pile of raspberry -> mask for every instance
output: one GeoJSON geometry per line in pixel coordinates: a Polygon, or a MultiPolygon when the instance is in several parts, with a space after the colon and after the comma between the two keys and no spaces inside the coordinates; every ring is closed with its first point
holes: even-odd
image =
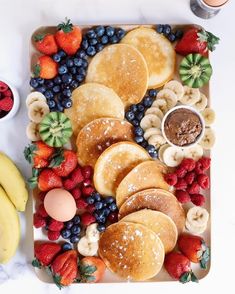
{"type": "Polygon", "coordinates": [[[0,82],[0,117],[6,116],[5,115],[9,112],[10,112],[13,106],[13,94],[11,90],[8,86],[8,85],[1,81],[0,82]]]}
{"type": "Polygon", "coordinates": [[[175,195],[180,203],[185,203],[191,202],[197,206],[203,206],[205,202],[205,196],[200,193],[201,190],[209,189],[210,185],[210,180],[206,172],[210,167],[211,159],[207,157],[202,157],[197,161],[190,158],[184,158],[180,164],[173,173],[169,173],[165,175],[165,179],[167,183],[175,188],[175,195]]]}

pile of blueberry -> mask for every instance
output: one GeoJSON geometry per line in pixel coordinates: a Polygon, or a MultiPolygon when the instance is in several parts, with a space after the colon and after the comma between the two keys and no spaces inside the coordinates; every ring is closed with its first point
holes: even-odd
{"type": "Polygon", "coordinates": [[[144,116],[146,110],[151,107],[157,95],[157,90],[155,89],[150,89],[147,94],[140,103],[131,105],[128,110],[125,114],[125,117],[134,127],[135,140],[137,144],[138,144],[147,150],[149,154],[152,158],[157,158],[158,154],[156,148],[152,145],[148,144],[147,140],[144,139],[144,131],[140,126],[140,122],[144,116]]]}
{"type": "Polygon", "coordinates": [[[44,94],[47,100],[48,105],[51,111],[57,111],[62,112],[66,108],[70,108],[72,105],[71,94],[72,96],[72,91],[76,88],[83,82],[85,78],[88,65],[87,56],[84,50],[79,50],[76,54],[72,56],[68,56],[62,49],[52,56],[54,60],[58,63],[58,75],[53,79],[45,80],[41,78],[31,78],[30,84],[35,90],[40,92],[44,94]]]}
{"type": "Polygon", "coordinates": [[[67,239],[69,239],[71,243],[75,243],[79,242],[79,241],[81,237],[81,220],[79,215],[75,215],[74,218],[69,221],[64,223],[64,228],[62,229],[60,235],[61,233],[62,238],[67,239]]]}
{"type": "Polygon", "coordinates": [[[183,31],[179,29],[173,31],[170,25],[168,24],[160,24],[156,26],[156,28],[157,32],[164,35],[170,42],[173,42],[182,38],[183,34],[183,31]]]}
{"type": "Polygon", "coordinates": [[[105,45],[111,44],[115,44],[121,41],[121,40],[125,35],[126,31],[121,28],[115,28],[111,26],[97,26],[96,28],[88,30],[85,34],[83,38],[81,48],[85,51],[87,55],[92,57],[103,49],[105,45]]]}
{"type": "Polygon", "coordinates": [[[106,226],[108,223],[112,223],[117,221],[118,209],[115,200],[116,199],[111,196],[105,197],[103,197],[97,192],[93,192],[90,196],[86,198],[86,202],[91,205],[94,205],[95,209],[93,213],[94,218],[95,217],[97,224],[98,222],[97,229],[97,230],[101,232],[105,231],[106,226]]]}

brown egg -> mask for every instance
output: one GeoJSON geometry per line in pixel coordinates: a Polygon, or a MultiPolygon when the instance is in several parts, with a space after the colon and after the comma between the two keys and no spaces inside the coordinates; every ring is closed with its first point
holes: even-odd
{"type": "Polygon", "coordinates": [[[76,212],[76,203],[72,195],[67,191],[63,189],[53,189],[46,194],[44,201],[44,206],[49,216],[58,221],[64,222],[70,220],[75,216],[76,212]]]}

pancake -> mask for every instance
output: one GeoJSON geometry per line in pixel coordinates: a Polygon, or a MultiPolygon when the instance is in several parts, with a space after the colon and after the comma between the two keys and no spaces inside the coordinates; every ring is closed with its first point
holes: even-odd
{"type": "Polygon", "coordinates": [[[87,124],[95,119],[103,117],[108,117],[122,119],[124,118],[124,106],[121,100],[118,96],[112,89],[100,84],[94,83],[88,83],[82,85],[76,89],[72,93],[72,99],[73,105],[70,109],[65,109],[65,113],[71,121],[74,134],[76,136],[83,127],[87,124]]]}
{"type": "Polygon", "coordinates": [[[155,88],[160,87],[172,78],[173,78],[175,67],[175,62],[176,56],[175,51],[172,45],[167,38],[162,35],[157,33],[154,29],[144,27],[140,27],[128,32],[121,42],[122,43],[128,44],[133,46],[141,52],[144,57],[146,61],[149,73],[149,79],[148,88],[155,88]]]}
{"type": "Polygon", "coordinates": [[[119,219],[121,219],[125,216],[136,211],[144,209],[149,209],[159,211],[169,216],[175,223],[178,230],[178,235],[182,232],[185,226],[185,214],[184,210],[181,205],[173,194],[167,191],[160,189],[149,189],[141,191],[128,198],[120,208],[119,211],[119,219]]]}
{"type": "Polygon", "coordinates": [[[161,240],[163,244],[165,250],[165,254],[173,250],[176,244],[178,236],[178,233],[177,228],[175,224],[170,217],[169,217],[161,212],[148,209],[144,209],[132,213],[128,215],[121,219],[121,221],[128,222],[137,223],[143,225],[147,227],[156,233],[161,240]]]}
{"type": "Polygon", "coordinates": [[[125,107],[140,102],[146,92],[148,84],[148,71],[146,63],[141,53],[132,46],[124,44],[114,44],[107,47],[93,57],[88,67],[86,78],[86,82],[94,82],[103,84],[113,89],[117,93],[124,103],[125,107]]]}
{"type": "Polygon", "coordinates": [[[133,223],[119,222],[108,227],[99,240],[99,254],[110,271],[127,280],[143,281],[151,278],[158,274],[162,267],[164,259],[164,248],[162,243],[158,236],[153,231],[142,225],[133,223]]]}
{"type": "Polygon", "coordinates": [[[104,196],[108,196],[110,195],[115,197],[115,193],[118,186],[124,177],[136,166],[143,161],[150,160],[150,157],[146,150],[135,143],[129,142],[120,142],[112,145],[105,150],[100,156],[97,161],[95,165],[94,174],[93,178],[95,187],[98,192],[104,196]]]}
{"type": "Polygon", "coordinates": [[[123,141],[133,141],[133,126],[126,121],[117,119],[109,118],[101,118],[93,121],[86,125],[79,133],[76,140],[78,161],[81,166],[90,165],[94,167],[97,160],[101,153],[111,145],[118,142],[123,141]]]}
{"type": "Polygon", "coordinates": [[[129,172],[119,185],[116,192],[116,201],[119,208],[130,196],[139,191],[150,188],[159,188],[169,190],[169,186],[164,179],[164,173],[167,173],[167,167],[159,161],[146,161],[141,163],[129,172]]]}

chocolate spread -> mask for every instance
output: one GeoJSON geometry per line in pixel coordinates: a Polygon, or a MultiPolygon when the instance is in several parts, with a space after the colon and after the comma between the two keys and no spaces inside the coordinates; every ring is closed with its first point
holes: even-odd
{"type": "Polygon", "coordinates": [[[202,124],[200,119],[198,115],[192,111],[188,109],[180,108],[182,109],[177,109],[171,112],[167,117],[164,124],[164,128],[165,134],[169,141],[178,146],[186,146],[195,142],[202,131],[202,124]]]}

